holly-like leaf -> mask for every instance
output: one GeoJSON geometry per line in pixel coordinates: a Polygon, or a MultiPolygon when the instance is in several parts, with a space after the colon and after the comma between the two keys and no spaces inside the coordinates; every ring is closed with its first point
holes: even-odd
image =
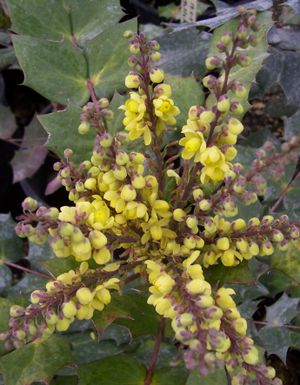
{"type": "Polygon", "coordinates": [[[58,2],[42,0],[38,2],[31,0],[8,0],[14,30],[21,35],[13,36],[13,43],[19,63],[25,74],[25,84],[32,88],[47,98],[58,103],[66,105],[70,102],[81,106],[89,99],[89,92],[87,88],[87,80],[92,79],[98,97],[112,95],[114,90],[123,86],[123,78],[127,71],[128,42],[122,36],[125,30],[135,30],[137,22],[133,21],[116,24],[122,13],[118,0],[105,0],[101,1],[88,0],[83,4],[81,0],[62,0],[58,2]]]}
{"type": "Polygon", "coordinates": [[[37,381],[48,383],[59,369],[67,364],[72,362],[72,358],[70,349],[68,343],[64,340],[55,336],[48,338],[48,339],[31,343],[6,355],[0,359],[0,372],[3,374],[6,385],[29,385],[37,381]]]}
{"type": "Polygon", "coordinates": [[[223,385],[227,384],[227,380],[225,372],[225,370],[221,369],[213,373],[208,375],[204,377],[199,375],[196,371],[194,371],[190,374],[186,383],[186,385],[223,385]]]}
{"type": "Polygon", "coordinates": [[[41,0],[37,1],[33,0],[8,0],[8,4],[11,18],[13,23],[12,28],[16,33],[35,37],[39,37],[54,41],[60,41],[64,38],[70,40],[75,37],[79,44],[83,44],[86,40],[90,40],[117,22],[122,17],[122,12],[118,0],[103,0],[99,1],[91,0],[86,0],[83,7],[82,0],[61,0],[57,1],[41,0]]]}
{"type": "Polygon", "coordinates": [[[12,48],[14,47],[7,47],[9,48],[4,48],[0,49],[0,70],[2,70],[11,65],[16,63],[17,61],[14,49],[12,48]]]}
{"type": "Polygon", "coordinates": [[[60,274],[64,273],[69,270],[78,268],[80,264],[77,261],[76,263],[75,259],[71,256],[67,258],[59,258],[61,259],[55,258],[43,261],[42,264],[43,267],[54,276],[58,276],[60,274]]]}
{"type": "Polygon", "coordinates": [[[116,323],[127,327],[131,332],[134,337],[143,335],[152,334],[156,335],[159,329],[159,317],[155,312],[153,307],[147,304],[146,299],[143,295],[136,293],[131,293],[120,296],[114,294],[112,302],[101,312],[96,313],[94,320],[96,327],[101,334],[108,325],[115,321],[116,323]]]}
{"type": "MultiPolygon", "coordinates": [[[[300,181],[298,176],[297,180],[295,177],[295,180],[290,183],[286,194],[284,197],[283,202],[284,207],[288,215],[294,219],[299,219],[300,213],[299,214],[300,204],[299,200],[300,186],[300,181]]],[[[292,166],[289,167],[293,170],[292,166]]]]}
{"type": "Polygon", "coordinates": [[[202,87],[197,82],[193,76],[184,77],[168,75],[165,78],[165,82],[171,85],[172,89],[172,98],[180,110],[180,115],[176,118],[177,122],[176,126],[180,129],[185,125],[188,117],[188,112],[190,107],[194,105],[201,105],[204,101],[204,93],[202,87]]]}
{"type": "Polygon", "coordinates": [[[1,104],[0,105],[0,139],[5,139],[3,140],[10,138],[16,129],[17,127],[15,120],[15,118],[12,112],[9,107],[6,107],[1,104]]]}
{"type": "Polygon", "coordinates": [[[258,336],[264,348],[267,350],[268,354],[274,354],[281,358],[282,362],[286,362],[286,357],[288,349],[291,347],[298,349],[300,348],[300,333],[288,328],[280,327],[264,327],[259,330],[258,336]]]}
{"type": "Polygon", "coordinates": [[[15,261],[23,257],[23,243],[21,239],[17,236],[14,229],[16,224],[11,218],[10,214],[0,214],[0,259],[6,259],[15,261]]]}
{"type": "Polygon", "coordinates": [[[185,368],[179,367],[169,368],[171,367],[165,367],[167,368],[163,368],[156,370],[155,370],[151,385],[168,385],[172,384],[181,385],[185,385],[186,383],[187,375],[187,371],[185,368]]]}
{"type": "Polygon", "coordinates": [[[300,251],[299,249],[300,245],[298,241],[294,241],[294,242],[288,245],[288,249],[285,251],[276,250],[274,254],[269,257],[269,264],[272,269],[278,272],[282,273],[281,281],[288,280],[288,287],[295,288],[300,287],[300,251]]]}
{"type": "Polygon", "coordinates": [[[248,266],[248,261],[244,261],[233,268],[223,266],[221,263],[217,265],[211,266],[205,270],[205,275],[209,282],[214,283],[219,283],[217,282],[223,283],[240,284],[244,284],[249,285],[253,284],[254,278],[248,266]]]}
{"type": "Polygon", "coordinates": [[[204,62],[207,54],[211,38],[211,34],[204,32],[200,32],[195,28],[184,31],[168,32],[157,38],[161,47],[161,59],[158,63],[158,66],[164,69],[168,74],[186,77],[190,76],[193,73],[200,77],[204,74],[205,70],[204,62]]]}
{"type": "Polygon", "coordinates": [[[25,134],[22,140],[22,143],[19,150],[15,153],[14,157],[11,162],[13,170],[13,182],[16,183],[24,179],[29,178],[40,168],[44,161],[46,157],[47,153],[47,149],[43,146],[47,138],[46,133],[39,122],[35,116],[29,125],[25,129],[25,134]]]}
{"type": "Polygon", "coordinates": [[[8,267],[4,265],[0,265],[0,292],[2,292],[11,285],[12,281],[12,275],[11,271],[8,267]]]}
{"type": "MultiPolygon", "coordinates": [[[[272,16],[270,12],[264,12],[257,15],[258,22],[260,26],[260,29],[258,33],[258,44],[254,47],[247,47],[247,54],[252,60],[251,64],[247,67],[235,66],[230,73],[230,78],[239,80],[246,88],[249,92],[252,82],[254,82],[257,74],[261,67],[263,62],[267,57],[268,43],[266,37],[266,33],[272,24],[272,16]]],[[[209,54],[220,56],[221,55],[217,50],[216,46],[224,32],[230,31],[235,32],[237,27],[238,19],[234,19],[215,30],[212,39],[209,54]]],[[[246,95],[242,101],[245,111],[250,107],[247,101],[248,95],[246,95]]]]}
{"type": "Polygon", "coordinates": [[[136,385],[143,384],[146,376],[146,368],[140,364],[130,356],[121,355],[121,356],[108,357],[90,364],[79,366],[79,385],[89,385],[93,384],[102,385],[119,385],[121,380],[123,385],[136,385]]]}
{"type": "MultiPolygon", "coordinates": [[[[9,311],[12,304],[8,299],[2,298],[0,296],[0,310],[1,314],[0,321],[0,333],[6,331],[8,328],[8,323],[10,318],[9,311]]],[[[4,343],[2,340],[0,343],[0,356],[1,356],[6,353],[7,353],[7,351],[4,347],[4,343]]]]}
{"type": "Polygon", "coordinates": [[[284,118],[284,136],[285,140],[290,140],[294,135],[298,135],[300,131],[300,109],[298,109],[292,116],[284,118]]]}
{"type": "Polygon", "coordinates": [[[261,89],[265,92],[269,90],[274,84],[279,84],[283,90],[287,98],[288,105],[298,108],[300,100],[300,80],[298,74],[300,62],[300,52],[285,51],[274,48],[270,49],[270,55],[265,62],[264,65],[257,78],[258,83],[261,89]]]}
{"type": "Polygon", "coordinates": [[[266,320],[269,325],[278,326],[282,326],[286,324],[292,320],[298,313],[297,307],[299,302],[299,298],[290,298],[284,293],[274,304],[266,308],[266,320]]]}
{"type": "Polygon", "coordinates": [[[96,361],[105,357],[111,356],[122,353],[124,350],[124,344],[128,344],[131,340],[131,336],[129,331],[127,328],[116,325],[111,325],[107,330],[107,335],[103,335],[99,341],[96,339],[91,339],[91,332],[77,333],[73,333],[68,335],[72,351],[74,362],[79,365],[85,364],[96,361]]]}
{"type": "Polygon", "coordinates": [[[89,158],[91,155],[95,133],[94,132],[90,132],[85,135],[80,135],[78,132],[78,127],[80,123],[80,118],[81,108],[74,105],[69,105],[65,110],[44,115],[38,117],[43,126],[49,134],[48,140],[46,146],[62,158],[63,156],[64,149],[69,148],[73,150],[74,154],[72,160],[76,163],[78,163],[89,158]]]}

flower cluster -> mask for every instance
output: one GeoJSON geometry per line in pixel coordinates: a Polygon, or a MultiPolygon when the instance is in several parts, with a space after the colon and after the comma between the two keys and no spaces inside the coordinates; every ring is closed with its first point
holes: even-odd
{"type": "Polygon", "coordinates": [[[194,263],[200,253],[195,251],[182,263],[168,268],[159,262],[151,260],[145,261],[151,285],[149,289],[151,294],[147,302],[153,305],[158,313],[171,320],[171,324],[177,340],[189,348],[184,352],[185,365],[190,369],[198,369],[201,374],[205,375],[214,370],[225,366],[231,377],[232,384],[239,385],[247,383],[256,378],[263,384],[270,383],[276,384],[275,370],[260,363],[257,350],[252,339],[246,335],[247,329],[247,322],[240,314],[232,297],[235,293],[233,289],[227,288],[220,288],[214,291],[209,283],[205,280],[201,266],[194,263]]]}
{"type": "Polygon", "coordinates": [[[111,302],[111,290],[119,290],[119,279],[114,277],[110,278],[111,273],[101,271],[100,275],[96,270],[91,271],[87,263],[83,261],[80,265],[77,271],[71,270],[56,277],[56,279],[48,282],[46,286],[46,290],[36,290],[31,293],[31,304],[25,308],[17,305],[13,305],[10,310],[10,314],[11,318],[9,322],[10,331],[2,334],[1,336],[5,341],[6,348],[19,347],[33,339],[49,337],[55,331],[63,332],[67,330],[72,322],[76,319],[81,320],[88,320],[92,318],[95,310],[101,311],[105,306],[111,302]]]}
{"type": "MultiPolygon", "coordinates": [[[[207,70],[219,71],[219,75],[207,75],[202,82],[209,91],[210,107],[196,106],[191,107],[179,141],[163,147],[163,135],[169,127],[175,125],[179,110],[171,98],[172,92],[170,85],[164,83],[164,72],[150,64],[160,59],[158,43],[127,31],[132,56],[128,60],[132,70],[125,79],[125,86],[131,89],[127,101],[120,107],[124,112],[124,130],[113,136],[107,129],[106,119],[112,118],[107,99],[94,100],[84,107],[79,131],[82,135],[90,128],[95,128],[96,136],[91,158],[76,166],[72,161],[72,150],[65,150],[65,160],[54,164],[61,182],[68,192],[71,205],[55,208],[39,207],[35,199],[27,198],[23,204],[24,213],[16,229],[18,234],[36,243],[49,242],[57,258],[73,257],[78,263],[78,270],[66,272],[47,284],[46,291],[40,290],[32,294],[32,303],[28,308],[11,307],[10,330],[1,335],[8,347],[17,346],[32,339],[48,335],[55,330],[64,332],[74,319],[91,319],[95,310],[101,311],[111,300],[111,289],[119,290],[128,278],[138,275],[150,283],[148,303],[154,306],[158,314],[170,320],[177,340],[184,345],[184,358],[188,368],[197,368],[203,376],[216,368],[225,366],[233,385],[247,385],[255,378],[260,385],[278,384],[274,370],[259,362],[257,350],[251,338],[247,336],[247,324],[239,312],[233,299],[234,291],[230,288],[212,287],[205,277],[205,269],[214,264],[232,266],[256,256],[271,255],[276,247],[285,249],[288,243],[299,237],[299,224],[290,223],[286,215],[278,217],[265,214],[262,218],[254,217],[246,222],[243,218],[227,219],[239,215],[235,199],[239,199],[246,204],[254,203],[264,188],[255,179],[262,168],[281,159],[278,154],[261,153],[245,177],[242,165],[232,163],[237,153],[235,145],[244,128],[240,120],[248,90],[229,73],[236,66],[246,67],[251,61],[244,51],[249,44],[256,44],[257,21],[255,13],[243,11],[236,33],[224,33],[217,46],[220,55],[206,59],[207,70]],[[129,151],[127,144],[142,137],[145,147],[145,152],[129,151]],[[167,149],[178,144],[175,155],[169,157],[167,149]],[[171,195],[167,189],[176,178],[171,195]]],[[[295,140],[283,149],[285,155],[292,153],[299,144],[299,140],[295,140]]]]}
{"type": "Polygon", "coordinates": [[[130,50],[132,54],[128,60],[129,65],[133,68],[125,79],[125,84],[127,88],[136,90],[130,92],[130,97],[120,108],[125,111],[125,116],[123,122],[126,131],[128,131],[130,140],[134,140],[142,136],[144,140],[144,145],[149,146],[154,138],[159,138],[165,130],[167,125],[176,125],[176,116],[180,113],[179,109],[171,98],[172,92],[170,85],[164,83],[164,71],[150,64],[160,59],[159,46],[157,41],[148,42],[145,35],[141,34],[133,37],[130,42],[130,50]]]}

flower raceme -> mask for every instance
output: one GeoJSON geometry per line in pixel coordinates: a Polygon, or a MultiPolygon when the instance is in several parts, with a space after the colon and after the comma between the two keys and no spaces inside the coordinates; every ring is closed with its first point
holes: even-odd
{"type": "MultiPolygon", "coordinates": [[[[128,98],[120,108],[124,113],[124,130],[113,136],[107,130],[106,120],[114,118],[107,99],[101,98],[97,104],[90,102],[83,108],[79,133],[83,134],[92,128],[97,132],[91,157],[77,166],[72,162],[72,150],[65,150],[65,159],[55,164],[55,168],[72,204],[59,209],[42,207],[32,198],[27,198],[23,204],[24,214],[16,228],[18,235],[38,244],[48,241],[57,258],[75,258],[77,268],[60,275],[46,285],[46,290],[34,291],[28,308],[12,307],[10,329],[2,335],[7,347],[18,347],[33,339],[47,336],[55,331],[65,331],[74,320],[91,319],[95,311],[100,311],[111,302],[111,290],[121,291],[133,271],[150,284],[148,304],[153,305],[160,316],[169,319],[176,338],[184,347],[184,359],[188,368],[196,368],[203,375],[225,365],[233,385],[244,385],[256,378],[261,385],[278,384],[274,370],[260,363],[253,341],[247,334],[247,323],[238,310],[233,298],[235,293],[232,289],[212,286],[204,277],[209,266],[218,264],[233,267],[256,256],[270,255],[278,248],[284,250],[290,242],[299,237],[299,225],[290,223],[286,215],[274,218],[270,215],[245,221],[241,218],[227,219],[238,215],[237,198],[247,205],[255,202],[260,191],[249,189],[259,175],[252,169],[250,175],[243,176],[243,166],[233,161],[237,153],[235,145],[244,128],[239,118],[247,91],[241,83],[229,75],[234,66],[244,66],[250,61],[240,57],[240,51],[250,44],[249,35],[224,33],[218,50],[226,56],[209,58],[206,62],[208,70],[219,69],[219,76],[207,75],[202,82],[211,93],[211,107],[192,106],[178,142],[162,146],[165,132],[174,129],[179,110],[172,98],[172,87],[164,82],[164,72],[152,64],[160,58],[159,45],[156,41],[148,41],[145,36],[126,32],[130,39],[130,72],[125,80],[126,87],[130,89],[128,98]],[[131,142],[145,145],[143,152],[127,150],[131,142]],[[170,196],[168,189],[173,177],[177,182],[170,196]],[[177,145],[175,154],[167,152],[177,145]],[[231,46],[231,53],[223,48],[231,46]]],[[[254,13],[243,12],[239,26],[255,33],[257,27],[254,13]]],[[[260,160],[258,172],[268,162],[260,160]]]]}

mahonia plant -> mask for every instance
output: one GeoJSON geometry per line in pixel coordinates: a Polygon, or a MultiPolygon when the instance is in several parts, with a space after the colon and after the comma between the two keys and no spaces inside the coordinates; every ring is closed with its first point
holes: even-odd
{"type": "Polygon", "coordinates": [[[73,205],[58,208],[39,207],[33,198],[27,197],[23,204],[24,214],[16,228],[17,234],[39,245],[48,241],[57,258],[73,257],[80,265],[78,269],[66,272],[49,281],[44,290],[35,290],[31,295],[31,303],[28,307],[12,306],[10,313],[9,330],[1,335],[7,349],[16,348],[35,339],[45,338],[55,332],[66,331],[74,320],[88,320],[112,301],[112,291],[121,292],[125,282],[138,275],[149,282],[148,304],[153,305],[158,314],[169,320],[177,340],[183,347],[183,356],[188,369],[197,369],[202,376],[224,366],[233,385],[248,385],[255,379],[259,385],[280,384],[274,369],[261,362],[252,338],[247,335],[247,322],[241,315],[233,298],[235,291],[231,288],[212,286],[205,278],[205,267],[218,264],[233,267],[256,256],[271,255],[276,248],[285,249],[288,243],[299,237],[299,225],[291,223],[285,214],[277,218],[267,214],[263,218],[253,217],[247,222],[241,218],[229,220],[238,214],[237,201],[249,206],[264,194],[266,184],[262,172],[272,168],[277,175],[284,160],[294,160],[299,141],[296,137],[279,152],[268,142],[259,152],[247,174],[240,163],[232,163],[237,154],[235,144],[244,127],[240,119],[247,90],[243,84],[231,76],[231,70],[238,66],[246,67],[252,62],[246,51],[247,45],[256,45],[259,26],[254,12],[242,10],[236,33],[225,32],[217,45],[220,55],[206,58],[206,68],[213,72],[202,80],[209,93],[207,106],[191,106],[179,141],[162,146],[165,134],[176,125],[176,118],[180,112],[172,97],[172,87],[164,82],[164,71],[154,65],[160,58],[158,41],[149,41],[143,34],[125,33],[130,40],[130,56],[128,62],[132,69],[126,77],[125,84],[130,91],[128,99],[120,108],[124,113],[124,130],[112,136],[107,128],[107,120],[114,118],[107,99],[94,100],[83,107],[79,133],[84,134],[91,129],[95,129],[96,137],[91,158],[77,166],[72,163],[72,150],[65,150],[65,159],[54,165],[73,205]],[[126,151],[126,143],[143,140],[144,152],[126,151]],[[170,197],[167,190],[172,180],[174,188],[170,197]],[[171,148],[173,156],[167,155],[171,148]]]}

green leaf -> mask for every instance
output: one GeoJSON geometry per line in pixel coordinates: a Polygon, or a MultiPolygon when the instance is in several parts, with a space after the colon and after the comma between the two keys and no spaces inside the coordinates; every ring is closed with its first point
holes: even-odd
{"type": "Polygon", "coordinates": [[[153,307],[147,304],[145,296],[140,293],[123,294],[122,296],[114,295],[111,304],[105,307],[103,311],[96,314],[94,320],[96,326],[99,332],[103,332],[106,327],[113,322],[127,327],[131,332],[134,337],[143,335],[152,334],[156,335],[159,329],[159,317],[156,313],[153,307]]]}
{"type": "MultiPolygon", "coordinates": [[[[137,359],[141,363],[147,367],[150,365],[153,354],[154,347],[155,343],[155,339],[154,335],[151,339],[149,338],[146,339],[142,338],[139,339],[139,345],[136,350],[132,353],[133,357],[137,359]]],[[[175,358],[178,353],[177,347],[171,342],[166,342],[162,341],[160,345],[157,362],[155,367],[156,371],[159,369],[168,367],[170,370],[172,360],[175,358]]]]}
{"type": "Polygon", "coordinates": [[[197,82],[193,76],[183,77],[178,76],[166,75],[165,80],[166,83],[171,85],[172,89],[172,98],[180,110],[180,115],[176,118],[177,122],[177,126],[180,130],[184,124],[185,126],[188,116],[188,112],[191,106],[196,105],[201,105],[204,101],[204,93],[202,87],[197,82]]]}
{"type": "Polygon", "coordinates": [[[44,266],[47,271],[48,271],[55,276],[57,276],[68,271],[72,269],[74,270],[79,267],[80,264],[77,262],[75,260],[71,255],[70,257],[64,258],[55,258],[47,260],[42,262],[42,266],[44,266]]]}
{"type": "Polygon", "coordinates": [[[123,332],[117,328],[122,328],[118,325],[113,325],[114,334],[113,338],[109,338],[103,336],[100,341],[94,340],[91,337],[90,332],[78,333],[73,333],[68,335],[70,343],[72,350],[73,359],[76,364],[85,364],[96,361],[105,357],[106,357],[122,353],[124,351],[124,347],[118,345],[113,339],[114,338],[118,340],[122,344],[129,343],[131,338],[130,334],[127,328],[123,328],[123,332]],[[126,335],[124,330],[127,329],[126,335]]]}
{"type": "Polygon", "coordinates": [[[88,41],[86,45],[86,52],[89,70],[89,76],[93,83],[97,96],[100,97],[105,96],[110,98],[115,90],[121,90],[125,89],[124,82],[125,75],[130,71],[127,63],[127,59],[129,55],[128,46],[128,42],[123,37],[123,33],[127,30],[136,30],[136,20],[131,20],[124,23],[119,24],[110,29],[104,31],[98,38],[88,41]]]}
{"type": "Polygon", "coordinates": [[[124,129],[123,123],[122,122],[124,118],[124,111],[118,108],[125,103],[128,96],[129,95],[122,95],[117,92],[115,92],[113,97],[108,108],[113,111],[113,119],[108,121],[107,122],[107,126],[109,131],[112,135],[116,135],[116,134],[124,129]]]}
{"type": "Polygon", "coordinates": [[[69,41],[65,40],[60,42],[20,35],[13,37],[13,43],[18,60],[25,76],[24,84],[38,92],[45,97],[53,101],[64,105],[68,102],[83,105],[88,99],[88,91],[86,83],[88,77],[87,68],[87,63],[80,49],[72,45],[69,41]]]}
{"type": "Polygon", "coordinates": [[[270,55],[265,62],[263,67],[259,74],[257,79],[260,86],[264,91],[268,91],[274,84],[279,84],[282,88],[287,98],[288,105],[298,108],[299,107],[300,97],[300,80],[298,75],[300,62],[300,52],[278,50],[274,48],[270,50],[270,55]]]}
{"type": "Polygon", "coordinates": [[[72,361],[71,352],[67,342],[59,337],[53,336],[49,338],[49,339],[28,344],[21,348],[8,354],[0,359],[0,370],[4,377],[5,383],[7,385],[28,385],[36,381],[49,382],[57,371],[59,369],[72,361]]]}
{"type": "Polygon", "coordinates": [[[0,106],[0,139],[5,139],[3,140],[10,138],[14,132],[16,130],[17,126],[14,115],[13,114],[10,108],[2,105],[1,103],[0,106]]]}
{"type": "MultiPolygon", "coordinates": [[[[264,60],[267,56],[268,45],[266,37],[266,33],[272,24],[272,16],[270,12],[263,12],[257,16],[260,27],[258,34],[259,43],[254,47],[249,46],[245,52],[252,59],[252,63],[246,67],[235,66],[230,73],[230,78],[239,80],[247,89],[249,91],[252,83],[255,79],[258,72],[261,67],[264,60]]],[[[209,54],[220,56],[223,56],[217,51],[216,45],[220,39],[224,32],[230,31],[235,32],[237,27],[238,18],[226,23],[214,31],[209,54]]],[[[242,101],[245,109],[245,113],[250,106],[247,101],[247,96],[242,101]]]]}
{"type": "Polygon", "coordinates": [[[167,367],[168,368],[163,368],[156,370],[155,370],[153,378],[151,385],[168,385],[173,384],[180,385],[184,385],[186,384],[187,374],[187,370],[181,367],[182,368],[178,367],[173,368],[167,367]]]}
{"type": "Polygon", "coordinates": [[[267,350],[268,354],[274,354],[278,356],[285,364],[287,352],[290,347],[293,347],[300,350],[300,333],[297,332],[291,329],[286,328],[282,327],[272,327],[266,326],[259,330],[258,336],[264,348],[267,350]]]}
{"type": "Polygon", "coordinates": [[[254,278],[248,266],[248,261],[244,261],[233,268],[231,267],[226,267],[221,264],[215,265],[205,269],[205,276],[208,280],[208,281],[212,283],[216,283],[220,282],[221,284],[225,283],[238,284],[245,284],[249,285],[253,284],[254,278]]]}
{"type": "Polygon", "coordinates": [[[194,371],[190,374],[186,383],[186,385],[224,385],[228,383],[227,378],[224,370],[220,369],[215,372],[204,377],[199,375],[196,371],[194,371]]]}
{"type": "MultiPolygon", "coordinates": [[[[1,315],[0,320],[0,333],[4,332],[4,331],[8,330],[8,323],[10,318],[9,311],[12,304],[9,300],[0,297],[0,311],[1,315]]],[[[0,356],[1,356],[6,353],[7,353],[7,351],[4,347],[4,344],[1,340],[0,345],[0,356]]]]}
{"type": "MultiPolygon", "coordinates": [[[[283,204],[285,209],[286,210],[288,215],[297,219],[299,219],[299,214],[295,215],[296,213],[300,208],[299,196],[300,192],[300,182],[299,177],[296,181],[296,179],[290,183],[288,190],[283,200],[283,204]]],[[[294,170],[293,169],[293,168],[290,164],[290,169],[294,170]]]]}
{"type": "Polygon", "coordinates": [[[204,64],[205,59],[207,54],[211,38],[211,34],[202,31],[202,32],[195,28],[190,28],[189,30],[177,31],[171,31],[162,35],[157,38],[161,47],[161,59],[158,63],[158,66],[164,69],[168,74],[186,77],[190,76],[193,73],[198,76],[203,76],[206,70],[204,64]]]}
{"type": "Polygon", "coordinates": [[[21,239],[17,236],[14,229],[16,224],[11,218],[10,214],[0,214],[0,259],[6,259],[16,261],[22,258],[23,254],[23,243],[21,239]]]}
{"type": "Polygon", "coordinates": [[[293,288],[300,287],[300,259],[299,242],[295,241],[289,245],[287,251],[283,251],[277,250],[269,258],[269,263],[271,268],[285,275],[289,282],[289,286],[293,288]]]}
{"type": "Polygon", "coordinates": [[[277,326],[283,326],[289,322],[295,317],[297,316],[298,312],[297,307],[299,303],[299,298],[290,298],[284,293],[273,305],[266,307],[266,320],[269,325],[277,326]]]}
{"type": "Polygon", "coordinates": [[[16,183],[24,179],[32,177],[35,173],[42,165],[47,155],[47,149],[43,146],[48,136],[35,116],[30,123],[25,129],[25,133],[20,147],[16,152],[11,162],[13,170],[13,182],[16,183]]]}
{"type": "Polygon", "coordinates": [[[119,385],[121,380],[122,385],[142,385],[146,376],[146,369],[134,359],[128,356],[120,355],[122,356],[108,357],[90,364],[79,366],[79,385],[119,385]]]}
{"type": "Polygon", "coordinates": [[[2,292],[11,285],[12,281],[12,275],[11,271],[8,267],[4,265],[0,265],[0,292],[2,292]]]}
{"type": "Polygon", "coordinates": [[[13,297],[17,295],[28,295],[33,291],[42,287],[44,287],[47,282],[47,279],[41,277],[33,274],[28,273],[19,281],[14,286],[10,287],[8,291],[8,296],[13,297]]]}
{"type": "Polygon", "coordinates": [[[12,29],[18,33],[35,37],[41,37],[46,39],[59,41],[63,38],[71,39],[73,35],[80,44],[95,37],[108,28],[121,18],[122,14],[121,8],[118,0],[103,0],[99,1],[93,0],[85,0],[84,5],[81,0],[41,0],[37,1],[33,0],[8,0],[8,4],[11,18],[13,22],[12,29]]]}
{"type": "Polygon", "coordinates": [[[50,135],[46,144],[49,149],[56,153],[59,157],[63,158],[64,149],[71,148],[75,155],[71,158],[75,163],[79,163],[82,161],[90,158],[92,151],[95,133],[91,131],[85,135],[80,135],[78,132],[78,127],[80,123],[80,118],[81,108],[70,104],[65,110],[44,115],[38,117],[43,126],[50,135]]]}
{"type": "Polygon", "coordinates": [[[119,24],[114,25],[122,15],[121,9],[117,0],[104,0],[100,2],[95,0],[88,0],[83,4],[82,0],[39,1],[27,0],[18,1],[10,0],[9,5],[12,19],[13,27],[20,35],[13,38],[14,47],[19,63],[25,74],[25,79],[24,83],[52,101],[65,105],[71,103],[82,105],[90,98],[86,83],[88,79],[92,79],[98,97],[112,95],[115,89],[123,88],[123,79],[127,71],[128,42],[122,37],[124,31],[128,29],[136,30],[136,21],[132,20],[119,24]]]}
{"type": "Polygon", "coordinates": [[[4,48],[0,49],[0,70],[2,70],[11,65],[16,63],[17,61],[14,49],[11,47],[7,47],[9,48],[4,48]]]}

